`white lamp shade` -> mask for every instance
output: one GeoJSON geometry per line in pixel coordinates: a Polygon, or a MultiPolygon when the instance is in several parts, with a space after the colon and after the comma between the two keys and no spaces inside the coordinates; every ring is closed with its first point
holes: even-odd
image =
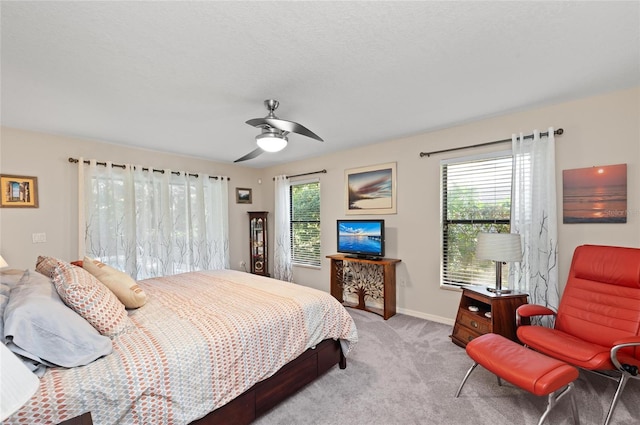
{"type": "Polygon", "coordinates": [[[476,258],[480,260],[491,260],[501,262],[520,262],[522,258],[521,235],[513,233],[478,233],[476,249],[476,258]]]}
{"type": "Polygon", "coordinates": [[[8,263],[6,262],[2,256],[0,256],[0,269],[7,267],[8,267],[8,263]]]}
{"type": "Polygon", "coordinates": [[[11,352],[5,345],[0,343],[0,421],[3,421],[26,403],[33,395],[39,387],[39,378],[27,368],[14,353],[11,352]]]}
{"type": "Polygon", "coordinates": [[[283,149],[287,146],[288,141],[287,137],[279,134],[269,133],[264,133],[256,136],[256,141],[259,147],[263,150],[267,152],[277,152],[283,149]]]}

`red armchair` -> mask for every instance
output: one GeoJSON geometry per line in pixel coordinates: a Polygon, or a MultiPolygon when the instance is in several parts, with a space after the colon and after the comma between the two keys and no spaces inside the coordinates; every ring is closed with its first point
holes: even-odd
{"type": "Polygon", "coordinates": [[[638,372],[640,365],[640,249],[606,246],[584,245],[576,248],[568,278],[557,313],[545,307],[534,305],[524,305],[517,309],[519,317],[526,318],[539,315],[555,314],[555,325],[553,329],[540,326],[518,326],[517,336],[523,344],[537,351],[585,370],[594,372],[616,381],[618,385],[604,423],[608,424],[624,387],[630,379],[640,379],[638,372]]]}

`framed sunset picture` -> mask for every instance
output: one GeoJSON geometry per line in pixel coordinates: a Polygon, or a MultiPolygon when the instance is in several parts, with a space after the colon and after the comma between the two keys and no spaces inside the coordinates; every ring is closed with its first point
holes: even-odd
{"type": "Polygon", "coordinates": [[[617,165],[597,166],[563,171],[563,223],[627,223],[627,164],[618,164],[617,165]]]}

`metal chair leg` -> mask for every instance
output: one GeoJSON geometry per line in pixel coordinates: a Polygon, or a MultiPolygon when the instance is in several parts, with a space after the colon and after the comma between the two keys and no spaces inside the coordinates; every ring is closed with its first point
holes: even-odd
{"type": "Polygon", "coordinates": [[[538,421],[538,425],[542,425],[546,419],[548,415],[553,408],[565,395],[569,394],[570,396],[572,407],[571,407],[575,425],[579,425],[579,418],[577,410],[577,406],[574,399],[572,391],[574,387],[574,383],[570,383],[561,391],[557,391],[548,395],[548,401],[547,408],[538,421]]]}
{"type": "MultiPolygon", "coordinates": [[[[574,421],[574,425],[580,425],[579,415],[577,405],[575,398],[574,392],[572,391],[570,395],[571,408],[574,421]]],[[[573,382],[569,385],[573,386],[573,382]]]]}
{"type": "Polygon", "coordinates": [[[608,412],[605,420],[604,425],[608,425],[612,417],[615,408],[625,386],[628,381],[629,376],[623,373],[621,377],[613,399],[608,412]]]}
{"type": "Polygon", "coordinates": [[[465,383],[472,372],[478,365],[477,361],[476,363],[475,361],[474,363],[467,372],[462,381],[455,395],[455,398],[459,398],[458,397],[465,383]]]}

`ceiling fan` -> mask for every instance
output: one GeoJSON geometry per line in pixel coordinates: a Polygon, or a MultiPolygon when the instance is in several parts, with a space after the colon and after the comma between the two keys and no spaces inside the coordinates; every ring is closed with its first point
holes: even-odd
{"type": "Polygon", "coordinates": [[[264,152],[277,152],[285,148],[288,142],[287,134],[292,133],[297,133],[314,139],[322,142],[324,140],[304,126],[296,122],[279,119],[274,112],[279,107],[279,101],[272,99],[268,99],[263,102],[269,113],[266,117],[251,119],[245,122],[250,125],[261,129],[261,134],[255,137],[258,147],[244,156],[234,161],[235,163],[255,158],[264,152]]]}

